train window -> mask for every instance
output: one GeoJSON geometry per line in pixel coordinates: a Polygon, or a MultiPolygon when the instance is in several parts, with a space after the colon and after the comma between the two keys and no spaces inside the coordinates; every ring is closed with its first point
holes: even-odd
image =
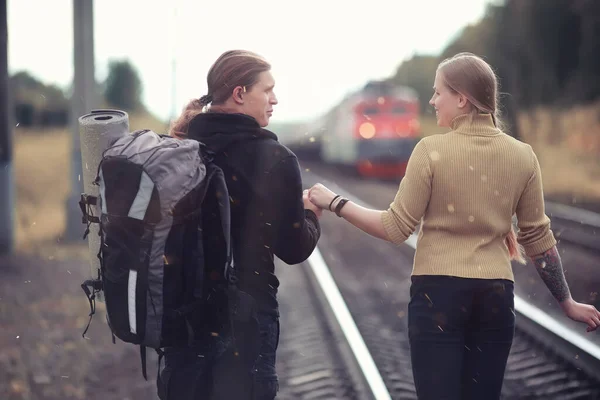
{"type": "Polygon", "coordinates": [[[363,115],[368,116],[374,115],[379,113],[379,109],[376,107],[365,107],[362,112],[363,115]]]}
{"type": "Polygon", "coordinates": [[[392,113],[395,114],[404,114],[408,112],[407,108],[405,106],[399,105],[395,105],[392,109],[392,113]]]}

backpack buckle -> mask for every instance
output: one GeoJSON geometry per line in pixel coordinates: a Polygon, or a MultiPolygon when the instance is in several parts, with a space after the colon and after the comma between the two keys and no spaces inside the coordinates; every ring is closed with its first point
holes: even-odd
{"type": "Polygon", "coordinates": [[[82,223],[87,224],[92,222],[99,223],[100,221],[98,217],[91,215],[90,210],[91,212],[91,206],[97,205],[98,197],[82,193],[80,199],[79,203],[80,209],[82,213],[82,223]]]}

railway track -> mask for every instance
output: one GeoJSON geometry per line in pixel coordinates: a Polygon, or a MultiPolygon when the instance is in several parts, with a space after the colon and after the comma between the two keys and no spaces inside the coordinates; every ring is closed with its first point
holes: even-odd
{"type": "Polygon", "coordinates": [[[277,397],[281,400],[311,399],[320,400],[342,399],[357,400],[370,398],[364,386],[362,377],[346,346],[347,341],[343,336],[331,313],[331,309],[323,296],[322,290],[308,273],[307,266],[283,266],[279,268],[281,281],[280,291],[281,329],[277,365],[281,389],[277,397]]]}
{"type": "Polygon", "coordinates": [[[600,252],[600,215],[589,211],[555,203],[546,202],[546,211],[552,222],[557,239],[564,241],[595,251],[600,252]]]}
{"type": "MultiPolygon", "coordinates": [[[[346,302],[362,338],[385,386],[385,392],[377,397],[367,385],[357,358],[347,351],[345,357],[340,355],[340,341],[344,342],[343,347],[350,347],[347,338],[333,333],[330,328],[338,323],[328,311],[318,317],[305,318],[319,309],[331,309],[330,305],[322,303],[303,316],[298,315],[294,317],[298,323],[291,323],[285,329],[294,332],[282,337],[282,341],[287,341],[294,348],[281,351],[282,358],[289,357],[289,363],[293,368],[280,368],[281,375],[286,377],[282,384],[290,386],[280,399],[310,399],[417,399],[412,377],[406,319],[401,309],[406,309],[406,304],[388,297],[390,292],[406,293],[409,286],[408,280],[388,279],[384,281],[389,291],[382,291],[368,284],[361,296],[347,296],[346,302]]],[[[532,328],[523,326],[533,321],[524,322],[525,315],[519,313],[517,327],[505,376],[502,399],[600,399],[600,380],[593,373],[594,368],[598,369],[599,363],[581,350],[554,341],[546,341],[549,334],[533,336],[532,328]]],[[[312,266],[305,266],[306,269],[321,269],[326,266],[311,258],[312,266]]],[[[353,292],[356,288],[349,288],[341,283],[340,291],[353,292]]],[[[314,287],[320,285],[313,276],[311,285],[315,291],[322,290],[314,287]]],[[[302,303],[293,305],[296,310],[305,308],[302,303]]],[[[299,293],[294,298],[300,300],[299,293]]]]}
{"type": "MultiPolygon", "coordinates": [[[[316,251],[304,267],[307,281],[316,295],[313,299],[323,311],[320,317],[330,333],[319,340],[313,337],[313,342],[299,342],[304,352],[315,343],[329,343],[328,347],[334,349],[336,366],[329,368],[336,373],[323,372],[324,361],[312,362],[312,378],[335,376],[335,382],[327,383],[323,379],[316,389],[326,397],[312,397],[305,391],[302,396],[281,398],[376,399],[415,399],[407,334],[407,309],[410,269],[415,241],[412,237],[401,250],[382,242],[369,239],[355,229],[342,229],[339,224],[334,226],[324,221],[320,247],[323,253],[316,251]],[[347,333],[327,302],[326,288],[320,283],[316,271],[330,269],[347,308],[351,314],[351,320],[368,352],[368,357],[376,367],[377,378],[368,377],[360,362],[366,356],[359,350],[353,349],[347,333]],[[387,393],[375,393],[378,388],[372,381],[382,381],[387,393]],[[398,269],[399,258],[406,268],[398,269]]],[[[517,296],[515,302],[517,317],[517,328],[507,367],[503,389],[502,399],[600,399],[600,346],[563,326],[543,311],[517,296]]],[[[553,218],[568,219],[563,210],[548,208],[553,218]]],[[[589,229],[578,224],[572,223],[568,240],[576,240],[575,228],[589,229]]],[[[313,184],[317,177],[308,173],[306,184],[313,184]]],[[[341,192],[346,196],[368,206],[350,194],[341,192]]],[[[289,342],[298,340],[289,336],[289,342]]],[[[319,181],[327,183],[323,178],[318,177],[319,181]]]]}

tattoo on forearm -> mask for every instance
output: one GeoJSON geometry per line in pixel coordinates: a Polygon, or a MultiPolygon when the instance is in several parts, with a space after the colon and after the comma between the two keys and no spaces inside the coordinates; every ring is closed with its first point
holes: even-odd
{"type": "Polygon", "coordinates": [[[550,291],[557,301],[561,302],[571,297],[569,288],[565,278],[559,253],[556,247],[554,247],[542,254],[532,257],[532,260],[536,267],[538,273],[550,291]]]}

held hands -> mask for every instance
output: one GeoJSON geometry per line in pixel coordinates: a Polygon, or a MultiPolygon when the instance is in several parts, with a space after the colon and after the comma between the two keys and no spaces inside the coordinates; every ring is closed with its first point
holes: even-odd
{"type": "MultiPolygon", "coordinates": [[[[324,209],[329,209],[330,205],[336,196],[336,194],[323,185],[318,183],[308,190],[304,190],[303,194],[304,208],[314,211],[319,218],[321,216],[324,209]]],[[[335,202],[332,206],[331,210],[334,210],[335,202]]],[[[339,201],[339,195],[336,200],[339,201]]]]}
{"type": "Polygon", "coordinates": [[[317,182],[308,192],[309,199],[313,204],[321,209],[328,209],[332,201],[336,196],[336,194],[323,185],[317,182]]]}
{"type": "Polygon", "coordinates": [[[305,211],[307,209],[313,211],[319,218],[322,214],[322,209],[317,206],[310,201],[309,198],[309,191],[308,189],[303,191],[303,199],[304,207],[305,211]]]}
{"type": "Polygon", "coordinates": [[[575,302],[573,299],[568,299],[559,304],[566,315],[571,319],[575,321],[586,323],[588,326],[586,330],[588,332],[594,331],[600,327],[600,313],[594,306],[575,302]]]}

